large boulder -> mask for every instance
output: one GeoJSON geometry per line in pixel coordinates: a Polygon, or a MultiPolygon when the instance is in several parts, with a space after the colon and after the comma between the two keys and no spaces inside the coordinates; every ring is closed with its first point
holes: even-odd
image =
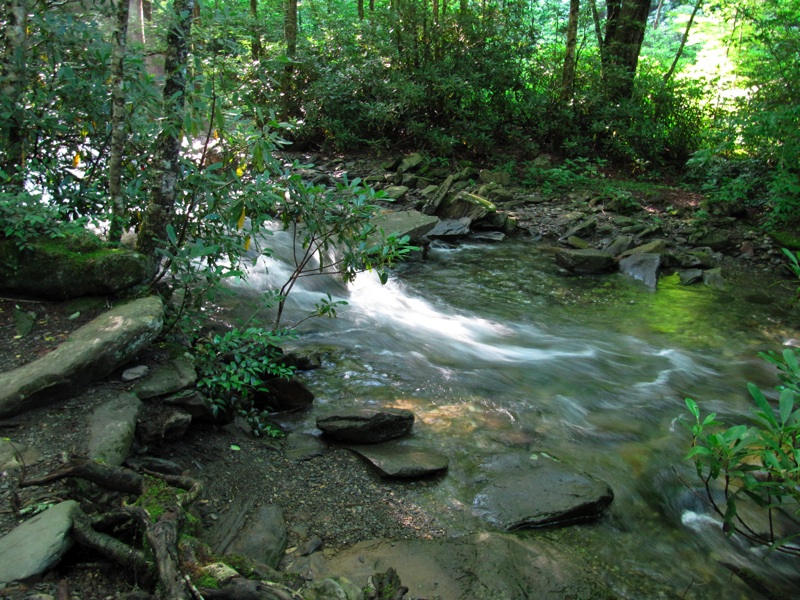
{"type": "Polygon", "coordinates": [[[464,217],[468,217],[474,222],[486,217],[488,214],[496,212],[497,208],[492,202],[474,194],[464,192],[446,200],[440,206],[436,214],[443,219],[460,219],[464,217]]]}
{"type": "Polygon", "coordinates": [[[378,229],[382,229],[387,236],[393,234],[399,237],[405,236],[409,236],[411,244],[415,243],[428,233],[436,224],[438,220],[436,217],[426,215],[414,210],[406,211],[387,211],[380,214],[372,220],[372,224],[378,229]]]}
{"type": "Polygon", "coordinates": [[[144,282],[148,272],[148,259],[143,255],[128,249],[113,249],[101,247],[98,241],[91,242],[77,241],[46,240],[33,244],[33,249],[20,250],[12,240],[0,240],[0,291],[24,294],[45,298],[64,299],[90,295],[110,295],[144,282]]]}
{"type": "Polygon", "coordinates": [[[494,457],[480,464],[478,480],[484,484],[475,496],[474,506],[486,520],[507,530],[557,526],[594,520],[600,517],[613,500],[613,492],[607,483],[598,480],[557,460],[545,453],[520,453],[494,457]]]}
{"type": "Polygon", "coordinates": [[[659,254],[639,253],[627,257],[622,259],[619,264],[620,272],[643,282],[651,289],[655,290],[657,286],[658,276],[658,269],[660,268],[662,258],[659,254]]]}
{"type": "Polygon", "coordinates": [[[115,307],[74,332],[69,339],[52,352],[34,361],[12,371],[0,373],[0,418],[15,415],[35,407],[49,403],[72,393],[89,383],[103,378],[125,364],[155,340],[162,328],[164,308],[159,297],[148,297],[115,307]]]}
{"type": "Polygon", "coordinates": [[[414,422],[414,414],[410,411],[405,409],[385,408],[381,409],[364,408],[358,409],[345,410],[316,418],[316,426],[329,437],[336,440],[350,443],[371,444],[383,442],[401,437],[410,433],[414,422]]]}
{"type": "Polygon", "coordinates": [[[376,540],[361,542],[327,559],[320,551],[291,565],[293,570],[309,574],[316,582],[329,577],[344,576],[360,587],[366,586],[368,578],[394,567],[403,586],[409,587],[408,598],[436,598],[440,600],[504,600],[590,598],[600,600],[614,597],[602,582],[592,577],[590,569],[567,551],[545,541],[509,534],[484,532],[457,538],[449,538],[388,541],[376,540]]]}
{"type": "Polygon", "coordinates": [[[558,249],[555,254],[556,263],[561,267],[571,272],[582,274],[593,274],[610,272],[616,268],[617,264],[612,255],[605,252],[593,249],[558,249]]]}

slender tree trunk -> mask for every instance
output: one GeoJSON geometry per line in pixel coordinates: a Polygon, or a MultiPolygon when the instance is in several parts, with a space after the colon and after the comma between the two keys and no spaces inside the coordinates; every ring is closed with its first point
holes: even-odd
{"type": "Polygon", "coordinates": [[[2,65],[0,63],[0,76],[3,99],[0,104],[8,116],[0,133],[4,142],[5,150],[0,159],[0,165],[10,178],[12,187],[21,192],[24,186],[25,138],[23,124],[23,102],[21,102],[26,78],[26,37],[28,8],[25,0],[11,0],[3,3],[4,19],[7,25],[0,37],[3,43],[2,65]]]}
{"type": "Polygon", "coordinates": [[[250,14],[252,21],[252,28],[251,55],[253,60],[255,61],[259,60],[262,53],[262,47],[260,35],[260,28],[257,20],[258,18],[258,0],[249,0],[250,14]]]}
{"type": "Polygon", "coordinates": [[[691,26],[697,13],[703,4],[703,0],[697,0],[695,6],[685,29],[680,45],[670,68],[663,78],[665,83],[671,78],[676,68],[683,51],[688,38],[691,26]]]}
{"type": "Polygon", "coordinates": [[[156,145],[155,158],[155,185],[151,192],[138,237],[137,249],[153,261],[152,276],[156,274],[158,261],[157,250],[167,237],[167,227],[173,219],[180,168],[180,153],[185,105],[186,77],[191,29],[194,11],[194,0],[173,0],[173,17],[175,21],[168,32],[165,62],[165,83],[163,91],[163,105],[164,123],[156,145]]]}
{"type": "Polygon", "coordinates": [[[439,20],[439,0],[432,0],[432,5],[433,23],[434,25],[438,24],[439,20]]]}
{"type": "Polygon", "coordinates": [[[596,3],[596,0],[590,0],[590,6],[595,32],[597,42],[598,46],[598,50],[601,57],[601,63],[604,50],[604,43],[602,31],[601,29],[599,16],[596,3]]]}
{"type": "Polygon", "coordinates": [[[357,0],[357,12],[359,20],[364,20],[365,16],[364,5],[364,0],[357,0]]]}
{"type": "Polygon", "coordinates": [[[282,86],[283,117],[288,120],[291,116],[293,99],[292,84],[294,69],[293,61],[296,55],[298,31],[298,0],[286,0],[285,5],[284,34],[287,56],[289,60],[284,69],[284,80],[282,86]]]}
{"type": "Polygon", "coordinates": [[[662,13],[663,4],[664,0],[658,0],[658,3],[654,20],[653,27],[654,30],[657,29],[660,22],[661,13],[662,13]]]}
{"type": "Polygon", "coordinates": [[[651,0],[607,0],[607,11],[608,9],[604,42],[603,63],[603,75],[608,95],[614,100],[627,99],[632,96],[634,80],[651,4],[651,0]]]}
{"type": "Polygon", "coordinates": [[[374,4],[374,0],[369,0],[369,10],[372,12],[374,12],[374,8],[375,8],[374,4]]]}
{"type": "Polygon", "coordinates": [[[570,8],[568,21],[566,45],[566,52],[563,67],[562,81],[560,98],[562,102],[568,102],[572,99],[574,86],[576,63],[576,54],[578,23],[580,4],[580,0],[570,0],[570,8]]]}
{"type": "Polygon", "coordinates": [[[125,130],[126,120],[124,66],[126,51],[129,10],[129,0],[117,0],[116,25],[113,35],[112,52],[112,128],[109,167],[109,188],[112,214],[109,235],[109,242],[119,242],[123,231],[126,208],[121,182],[123,153],[125,144],[125,130]]]}

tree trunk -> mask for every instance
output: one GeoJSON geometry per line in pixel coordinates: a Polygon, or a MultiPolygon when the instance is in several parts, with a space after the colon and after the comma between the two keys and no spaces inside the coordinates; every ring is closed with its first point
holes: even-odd
{"type": "Polygon", "coordinates": [[[662,14],[663,4],[664,0],[658,0],[658,3],[654,20],[653,27],[654,30],[657,29],[660,22],[661,12],[662,14]]]}
{"type": "Polygon", "coordinates": [[[125,127],[126,121],[124,69],[129,13],[129,0],[117,0],[116,14],[117,20],[112,42],[112,115],[111,119],[112,125],[111,143],[109,163],[109,189],[112,214],[109,235],[109,242],[119,242],[122,234],[126,209],[121,183],[123,153],[125,142],[125,127]]]}
{"type": "Polygon", "coordinates": [[[250,15],[253,22],[252,24],[253,30],[252,30],[251,53],[252,59],[255,61],[259,60],[262,53],[262,47],[260,35],[260,28],[257,21],[258,17],[258,0],[249,0],[250,11],[250,15]]]}
{"type": "Polygon", "coordinates": [[[5,141],[5,150],[0,159],[0,166],[10,178],[11,187],[21,192],[24,186],[24,177],[23,170],[25,158],[24,132],[22,124],[23,120],[23,112],[21,99],[25,85],[26,71],[26,37],[28,8],[25,0],[10,0],[3,3],[4,19],[7,24],[0,38],[3,44],[2,64],[0,64],[0,76],[3,99],[0,103],[0,107],[9,114],[4,123],[2,135],[5,141]]]}
{"type": "Polygon", "coordinates": [[[604,50],[603,36],[600,25],[600,21],[596,4],[596,0],[590,0],[590,7],[598,46],[598,50],[601,57],[601,63],[604,50]]]}
{"type": "Polygon", "coordinates": [[[578,24],[580,5],[580,0],[570,0],[570,8],[568,22],[566,45],[566,52],[564,60],[561,91],[560,98],[562,102],[568,102],[572,99],[574,86],[576,63],[575,57],[576,53],[578,24]]]}
{"type": "Polygon", "coordinates": [[[297,0],[286,0],[285,5],[284,35],[286,46],[286,54],[289,60],[285,67],[282,86],[282,103],[283,117],[286,121],[290,118],[292,111],[292,84],[294,68],[293,61],[296,55],[298,28],[298,4],[297,0]]]}
{"type": "Polygon", "coordinates": [[[689,33],[695,17],[702,5],[703,0],[698,0],[692,12],[686,28],[683,35],[679,48],[668,72],[664,76],[664,82],[667,83],[672,76],[676,68],[683,51],[688,38],[689,33]]]}
{"type": "Polygon", "coordinates": [[[606,28],[603,46],[603,75],[607,92],[612,100],[629,99],[633,92],[633,84],[652,0],[608,0],[606,28]]]}
{"type": "Polygon", "coordinates": [[[364,4],[364,0],[357,0],[357,12],[359,20],[363,20],[365,17],[364,4]]]}
{"type": "Polygon", "coordinates": [[[137,249],[153,260],[152,276],[156,275],[157,250],[166,238],[167,228],[173,217],[180,167],[180,152],[185,104],[186,76],[190,35],[194,9],[194,0],[174,0],[173,9],[175,21],[168,32],[165,62],[165,83],[163,91],[163,102],[164,124],[156,144],[155,161],[155,186],[151,191],[149,200],[138,236],[137,249]]]}

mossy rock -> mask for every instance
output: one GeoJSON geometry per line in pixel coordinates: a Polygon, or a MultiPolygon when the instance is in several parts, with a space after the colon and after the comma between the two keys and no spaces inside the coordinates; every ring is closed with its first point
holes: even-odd
{"type": "Polygon", "coordinates": [[[95,236],[87,233],[60,239],[43,239],[33,242],[32,249],[20,250],[12,239],[0,239],[0,291],[30,295],[36,297],[62,300],[93,295],[110,295],[129,289],[143,282],[148,272],[148,261],[145,256],[127,249],[108,248],[95,236]]]}
{"type": "Polygon", "coordinates": [[[794,232],[784,231],[778,231],[770,233],[773,240],[782,247],[792,250],[800,250],[800,235],[794,232]]]}

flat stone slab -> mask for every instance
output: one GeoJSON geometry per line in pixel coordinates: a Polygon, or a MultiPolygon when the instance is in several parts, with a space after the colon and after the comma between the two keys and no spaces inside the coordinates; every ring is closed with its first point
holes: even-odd
{"type": "Polygon", "coordinates": [[[378,229],[382,229],[388,235],[394,234],[400,237],[407,235],[409,236],[411,243],[415,243],[432,229],[439,220],[435,217],[423,214],[414,210],[407,211],[388,211],[380,214],[372,220],[372,224],[378,229]]]}
{"type": "Polygon", "coordinates": [[[355,453],[377,469],[384,477],[403,478],[410,479],[421,478],[437,474],[447,470],[449,463],[448,457],[433,450],[416,445],[412,445],[401,442],[388,442],[383,444],[373,445],[348,446],[348,449],[355,453]]]}
{"type": "Polygon", "coordinates": [[[159,297],[148,297],[115,307],[74,332],[69,339],[47,355],[14,370],[0,374],[0,418],[16,415],[35,407],[45,405],[76,391],[89,383],[103,378],[128,362],[137,354],[153,342],[161,330],[164,310],[162,302],[159,297]]]}
{"type": "Polygon", "coordinates": [[[58,504],[21,524],[0,539],[0,584],[7,584],[13,581],[24,580],[44,572],[56,565],[72,544],[69,534],[72,527],[72,515],[79,505],[73,499],[58,504]]]}
{"type": "Polygon", "coordinates": [[[316,426],[330,437],[339,441],[363,444],[373,444],[387,441],[401,437],[410,433],[414,422],[414,415],[410,410],[391,408],[376,409],[368,408],[341,411],[316,418],[316,426]]]}
{"type": "Polygon", "coordinates": [[[142,407],[142,402],[131,394],[125,393],[97,407],[91,416],[91,420],[88,459],[99,461],[110,466],[121,466],[128,456],[134,441],[138,417],[142,407]]]}
{"type": "Polygon", "coordinates": [[[31,466],[42,459],[42,454],[34,448],[23,444],[14,442],[9,439],[0,439],[0,470],[5,470],[31,466]]]}
{"type": "Polygon", "coordinates": [[[486,482],[475,498],[473,504],[478,513],[490,522],[508,530],[566,525],[594,520],[600,517],[613,500],[613,492],[608,484],[579,471],[543,453],[511,454],[490,459],[481,465],[481,480],[486,482]]]}
{"type": "Polygon", "coordinates": [[[408,598],[426,598],[442,600],[519,600],[530,598],[541,600],[562,600],[566,598],[609,598],[614,597],[602,582],[592,577],[592,570],[566,550],[546,542],[509,534],[484,532],[457,538],[388,541],[376,540],[361,542],[327,559],[321,551],[295,561],[286,569],[307,574],[317,582],[329,577],[344,576],[362,589],[376,572],[385,573],[390,566],[395,569],[403,585],[409,588],[408,598]]]}

